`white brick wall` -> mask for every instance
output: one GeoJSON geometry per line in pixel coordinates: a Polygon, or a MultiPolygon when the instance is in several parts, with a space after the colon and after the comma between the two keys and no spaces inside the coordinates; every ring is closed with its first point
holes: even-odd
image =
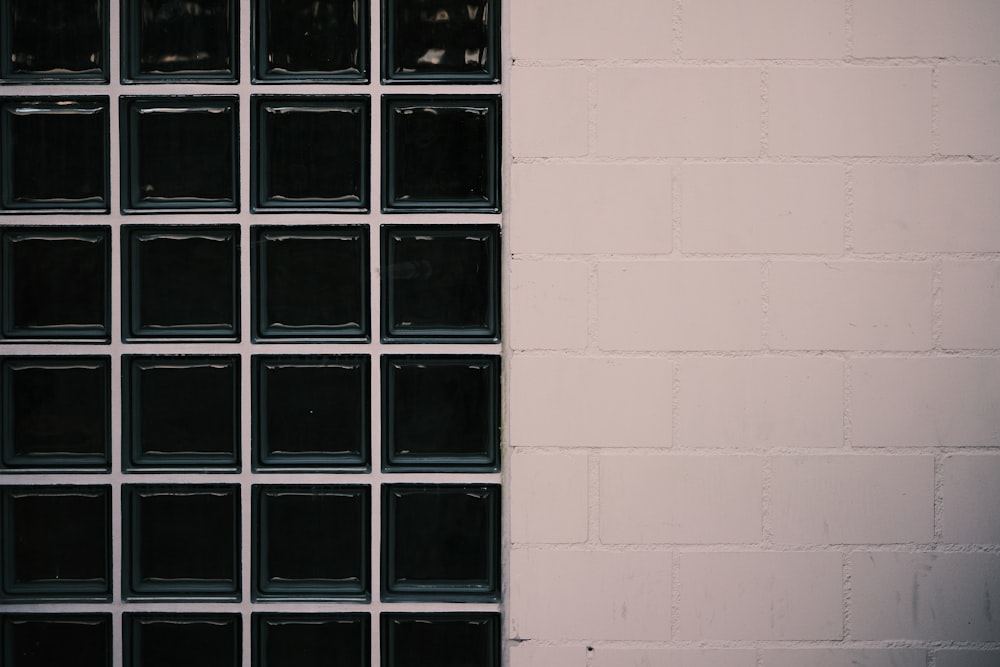
{"type": "Polygon", "coordinates": [[[995,0],[508,0],[504,20],[509,39],[507,66],[507,411],[505,434],[508,466],[507,659],[512,667],[969,667],[1000,666],[1000,3],[995,0]]]}

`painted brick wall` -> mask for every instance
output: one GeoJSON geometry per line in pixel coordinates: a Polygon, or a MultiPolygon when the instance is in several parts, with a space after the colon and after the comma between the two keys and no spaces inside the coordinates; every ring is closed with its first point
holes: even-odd
{"type": "Polygon", "coordinates": [[[512,153],[507,178],[507,431],[509,519],[507,650],[511,667],[982,667],[1000,664],[1000,1],[988,0],[509,0],[506,8],[508,145],[512,153]]]}

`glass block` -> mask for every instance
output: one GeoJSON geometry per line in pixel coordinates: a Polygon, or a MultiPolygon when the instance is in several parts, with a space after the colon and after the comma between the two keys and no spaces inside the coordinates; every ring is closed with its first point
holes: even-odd
{"type": "Polygon", "coordinates": [[[261,667],[370,667],[370,616],[366,613],[253,613],[252,617],[253,627],[253,665],[261,667]]]}
{"type": "Polygon", "coordinates": [[[2,369],[2,431],[2,467],[8,469],[40,470],[81,469],[107,470],[109,466],[110,439],[110,357],[7,357],[0,361],[2,369]]]}
{"type": "Polygon", "coordinates": [[[500,667],[500,643],[499,614],[488,613],[381,613],[381,667],[423,667],[430,664],[436,667],[500,667]]]}
{"type": "Polygon", "coordinates": [[[252,227],[254,306],[254,340],[313,340],[336,339],[369,340],[369,288],[370,284],[368,227],[364,226],[324,227],[256,227],[252,227]]]}
{"type": "Polygon", "coordinates": [[[0,164],[0,209],[10,212],[107,212],[109,208],[109,102],[107,97],[57,98],[0,98],[0,144],[3,148],[0,164]]]}
{"type": "Polygon", "coordinates": [[[414,340],[460,342],[494,342],[500,339],[500,273],[499,275],[500,231],[498,226],[387,226],[382,227],[382,336],[385,341],[414,340]]]}
{"type": "Polygon", "coordinates": [[[242,650],[242,616],[237,613],[141,613],[125,612],[123,616],[123,667],[240,667],[242,650]]]}
{"type": "Polygon", "coordinates": [[[255,470],[309,470],[347,468],[368,469],[370,433],[369,383],[370,363],[368,356],[260,356],[254,355],[253,430],[252,442],[255,470]]]}
{"type": "Polygon", "coordinates": [[[74,599],[107,600],[111,597],[111,571],[110,486],[8,486],[2,487],[2,559],[3,585],[2,598],[9,601],[36,601],[74,599]]]}
{"type": "Polygon", "coordinates": [[[364,83],[368,80],[369,22],[369,0],[254,0],[254,79],[271,83],[327,81],[364,83]]]}
{"type": "Polygon", "coordinates": [[[252,100],[254,125],[253,174],[254,210],[365,211],[369,208],[369,125],[370,103],[368,97],[253,96],[252,100]]]}
{"type": "Polygon", "coordinates": [[[383,4],[383,77],[386,82],[399,81],[482,83],[499,81],[499,0],[386,0],[383,4]]]}
{"type": "Polygon", "coordinates": [[[494,601],[499,599],[500,486],[491,484],[479,485],[386,484],[382,488],[382,598],[387,601],[398,600],[494,601]]]}
{"type": "Polygon", "coordinates": [[[66,665],[77,667],[112,667],[112,625],[111,614],[100,613],[82,614],[47,614],[0,614],[0,663],[5,667],[52,667],[66,665]]]}
{"type": "Polygon", "coordinates": [[[126,598],[154,597],[175,599],[188,598],[211,598],[240,599],[240,492],[238,484],[198,485],[153,485],[125,484],[122,488],[123,538],[123,593],[126,598]]]}
{"type": "Polygon", "coordinates": [[[122,230],[123,276],[123,336],[125,340],[177,338],[238,340],[239,335],[239,228],[235,225],[213,226],[124,226],[122,230]]]}
{"type": "Polygon", "coordinates": [[[75,227],[51,227],[0,227],[3,269],[0,278],[0,294],[3,337],[10,339],[78,339],[107,341],[110,333],[110,228],[105,226],[75,227]]]}
{"type": "Polygon", "coordinates": [[[233,0],[122,0],[123,16],[123,45],[122,82],[171,81],[191,81],[236,82],[238,78],[238,9],[240,3],[233,0]]]}
{"type": "Polygon", "coordinates": [[[370,528],[370,492],[368,486],[326,485],[254,485],[254,552],[253,575],[255,599],[344,599],[367,600],[369,592],[370,528]]]}
{"type": "Polygon", "coordinates": [[[234,212],[239,208],[237,151],[238,99],[230,96],[205,96],[199,97],[121,98],[122,140],[122,208],[126,213],[152,210],[201,210],[234,212]]]}
{"type": "Polygon", "coordinates": [[[0,77],[13,82],[38,82],[99,83],[108,81],[108,35],[109,17],[108,0],[1,0],[2,18],[0,24],[10,26],[0,32],[0,77]]]}
{"type": "Polygon", "coordinates": [[[498,212],[500,208],[500,98],[496,96],[385,96],[383,100],[382,126],[384,137],[382,151],[383,209],[389,212],[421,211],[454,212],[498,212]]]}
{"type": "Polygon", "coordinates": [[[129,470],[185,468],[238,470],[240,461],[239,356],[124,356],[126,370],[123,385],[123,468],[129,470]]]}
{"type": "Polygon", "coordinates": [[[405,356],[384,355],[382,359],[382,455],[383,469],[387,471],[454,470],[491,472],[499,469],[500,413],[500,361],[498,356],[421,355],[405,356]]]}

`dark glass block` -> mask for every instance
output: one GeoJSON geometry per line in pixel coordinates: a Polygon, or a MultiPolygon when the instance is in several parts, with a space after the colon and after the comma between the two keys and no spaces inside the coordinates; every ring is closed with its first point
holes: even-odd
{"type": "Polygon", "coordinates": [[[500,364],[497,356],[386,356],[382,357],[383,426],[382,431],[383,469],[389,471],[424,470],[434,469],[441,470],[495,471],[499,468],[500,415],[500,364]]]}
{"type": "Polygon", "coordinates": [[[253,613],[253,664],[257,667],[370,667],[370,616],[366,613],[253,613]]]}
{"type": "Polygon", "coordinates": [[[122,138],[122,207],[125,212],[136,212],[154,209],[236,211],[238,206],[237,98],[226,96],[177,98],[121,98],[122,138]]]}
{"type": "Polygon", "coordinates": [[[110,486],[2,486],[3,521],[2,562],[4,599],[38,601],[82,598],[96,600],[111,599],[111,571],[110,486]]]}
{"type": "Polygon", "coordinates": [[[104,341],[109,338],[110,228],[103,226],[92,226],[87,228],[69,227],[10,228],[0,229],[3,248],[0,299],[2,305],[3,337],[13,339],[83,339],[104,341]]]}
{"type": "Polygon", "coordinates": [[[67,82],[108,82],[108,0],[2,0],[2,23],[8,27],[0,31],[0,77],[16,82],[62,81],[67,82]]]}
{"type": "Polygon", "coordinates": [[[175,337],[236,340],[239,334],[239,307],[238,300],[239,228],[234,225],[218,226],[176,226],[164,227],[124,226],[122,233],[123,267],[123,338],[130,339],[175,337]]]}
{"type": "Polygon", "coordinates": [[[123,590],[125,598],[148,597],[179,598],[192,597],[238,599],[240,590],[240,499],[239,484],[205,485],[127,485],[123,487],[123,590]]]}
{"type": "Polygon", "coordinates": [[[153,468],[220,468],[234,470],[239,468],[240,429],[239,424],[239,356],[162,356],[128,357],[123,359],[127,368],[123,390],[123,465],[126,470],[153,468]]]}
{"type": "Polygon", "coordinates": [[[500,232],[497,226],[382,226],[382,336],[386,341],[415,339],[478,342],[495,342],[500,336],[499,272],[500,232]]]}
{"type": "Polygon", "coordinates": [[[383,5],[384,15],[383,78],[387,81],[495,82],[499,80],[499,0],[387,0],[383,5]]]}
{"type": "Polygon", "coordinates": [[[123,82],[164,81],[189,81],[206,80],[236,82],[238,75],[238,3],[231,0],[122,0],[123,14],[123,82]]]}
{"type": "Polygon", "coordinates": [[[352,211],[368,210],[369,202],[369,121],[370,105],[368,97],[254,97],[253,189],[255,210],[352,211]]]}
{"type": "Polygon", "coordinates": [[[0,614],[0,664],[4,667],[57,667],[65,665],[76,667],[112,667],[112,631],[111,614],[0,614]]]}
{"type": "Polygon", "coordinates": [[[240,667],[242,650],[242,619],[239,613],[134,613],[126,612],[123,616],[123,667],[240,667]]]}
{"type": "Polygon", "coordinates": [[[367,468],[369,460],[370,425],[369,392],[369,358],[365,356],[254,356],[254,432],[252,441],[255,469],[326,469],[342,467],[367,468]]]}
{"type": "Polygon", "coordinates": [[[383,99],[383,209],[387,211],[498,212],[500,207],[499,167],[500,145],[500,100],[498,96],[388,96],[383,99]]]}
{"type": "Polygon", "coordinates": [[[496,485],[451,485],[388,484],[382,487],[382,596],[385,601],[414,599],[495,601],[499,598],[500,520],[500,487],[496,485]]]}
{"type": "Polygon", "coordinates": [[[0,209],[15,212],[74,211],[89,212],[109,210],[109,102],[107,97],[71,98],[48,98],[8,98],[0,100],[0,144],[3,153],[0,162],[0,209]]]}
{"type": "Polygon", "coordinates": [[[10,357],[2,360],[2,467],[10,469],[107,469],[109,465],[110,433],[110,359],[106,357],[10,357]]]}
{"type": "Polygon", "coordinates": [[[368,486],[300,485],[268,486],[254,485],[254,599],[367,599],[369,590],[370,492],[368,486]]]}
{"type": "Polygon", "coordinates": [[[494,613],[382,613],[381,618],[381,667],[390,667],[500,667],[500,640],[499,615],[494,613]]]}
{"type": "Polygon", "coordinates": [[[368,38],[369,0],[254,0],[254,76],[256,80],[271,82],[302,82],[332,80],[346,80],[362,83],[368,80],[368,38]]]}

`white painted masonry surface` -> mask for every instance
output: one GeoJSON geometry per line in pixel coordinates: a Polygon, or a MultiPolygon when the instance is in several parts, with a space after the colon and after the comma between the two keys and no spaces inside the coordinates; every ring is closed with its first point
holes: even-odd
{"type": "Polygon", "coordinates": [[[506,359],[507,535],[505,661],[516,667],[996,667],[1000,654],[1000,0],[506,0],[506,359]]]}

